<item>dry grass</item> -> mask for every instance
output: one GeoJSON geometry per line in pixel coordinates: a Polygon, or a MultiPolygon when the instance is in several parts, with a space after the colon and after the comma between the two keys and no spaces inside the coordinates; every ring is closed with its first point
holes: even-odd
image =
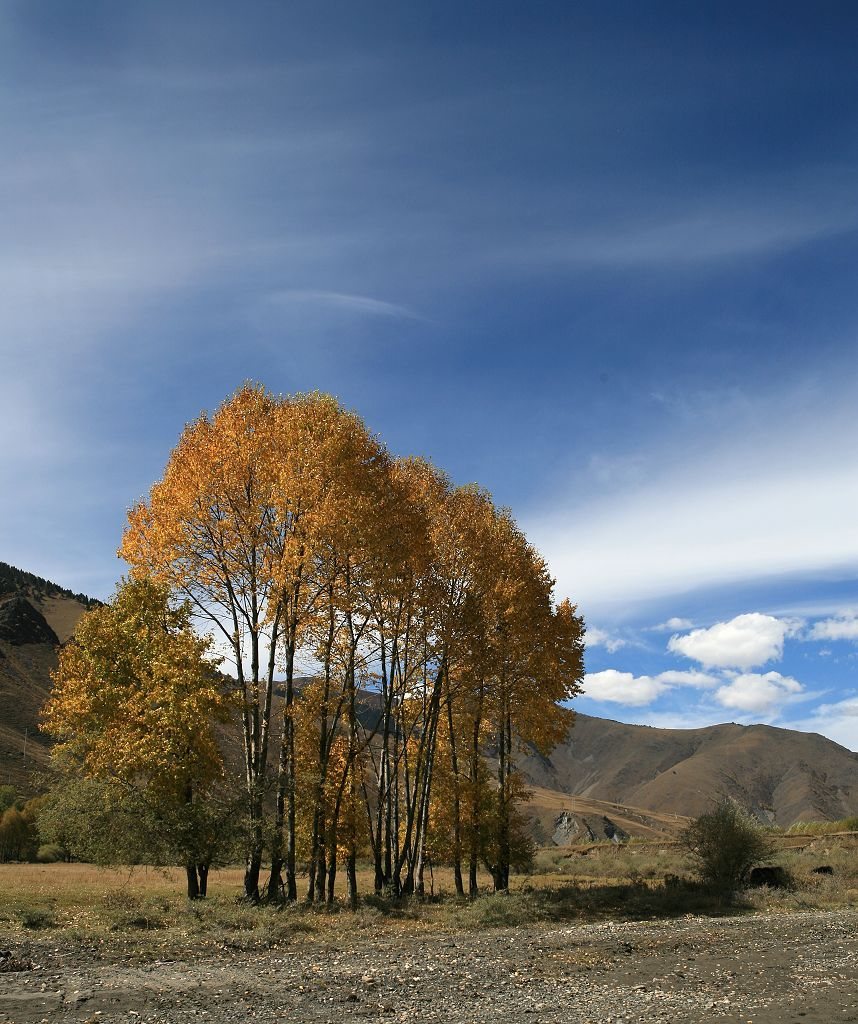
{"type": "Polygon", "coordinates": [[[582,921],[613,918],[636,919],[731,912],[744,908],[787,912],[796,909],[841,907],[858,903],[858,838],[824,836],[801,848],[784,847],[774,860],[787,869],[795,885],[788,891],[751,891],[729,905],[702,890],[690,876],[690,865],[676,846],[665,843],[591,846],[586,852],[557,848],[540,852],[534,874],[514,877],[510,894],[488,894],[475,901],[456,900],[450,869],[434,870],[430,900],[393,901],[372,896],[372,873],[364,871],[359,874],[359,888],[366,894],[356,915],[346,913],[342,898],[334,908],[247,906],[236,899],[241,890],[242,869],[232,868],[211,873],[207,901],[190,903],[183,896],[184,872],[149,868],[110,869],[81,864],[0,864],[0,933],[21,936],[39,931],[60,941],[129,956],[152,957],[192,950],[199,954],[226,949],[259,949],[299,942],[342,943],[353,932],[382,929],[386,932],[509,926],[544,921],[582,921]],[[830,865],[833,874],[813,874],[813,867],[830,865]]]}

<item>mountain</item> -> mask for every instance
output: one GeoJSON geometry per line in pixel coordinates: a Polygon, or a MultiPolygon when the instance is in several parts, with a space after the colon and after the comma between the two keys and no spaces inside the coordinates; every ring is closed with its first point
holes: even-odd
{"type": "Polygon", "coordinates": [[[547,758],[531,752],[519,764],[533,786],[594,800],[688,816],[703,814],[721,796],[729,796],[753,812],[762,821],[786,827],[798,820],[835,820],[858,813],[858,755],[822,736],[762,725],[727,724],[692,730],[673,730],[623,724],[579,714],[567,737],[547,758]]]}
{"type": "Polygon", "coordinates": [[[23,792],[31,790],[33,773],[47,767],[49,740],[38,731],[38,713],[50,693],[52,671],[56,668],[58,646],[69,638],[82,614],[99,603],[83,594],[75,593],[40,577],[0,562],[0,785],[11,784],[23,792]]]}
{"type": "MultiPolygon", "coordinates": [[[[677,816],[698,816],[723,794],[732,797],[764,821],[787,827],[797,820],[834,820],[858,813],[858,755],[821,736],[765,726],[720,725],[696,730],[673,730],[627,725],[578,713],[575,726],[547,758],[531,751],[519,761],[533,793],[530,810],[542,835],[573,841],[594,835],[604,839],[614,829],[633,835],[666,835],[676,828],[677,816]]],[[[32,787],[32,772],[47,765],[49,743],[38,731],[38,713],[51,688],[50,672],[56,667],[58,644],[67,641],[81,615],[98,602],[0,562],[0,785],[10,783],[25,791],[32,787]]],[[[372,694],[367,696],[361,717],[370,723],[375,713],[372,694]]],[[[240,759],[235,741],[230,743],[233,758],[240,759]]]]}

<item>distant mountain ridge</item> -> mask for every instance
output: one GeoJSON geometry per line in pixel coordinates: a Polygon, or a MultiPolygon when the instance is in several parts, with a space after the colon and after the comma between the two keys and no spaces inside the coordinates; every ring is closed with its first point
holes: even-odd
{"type": "MultiPolygon", "coordinates": [[[[623,724],[578,713],[575,726],[547,758],[532,752],[518,760],[544,811],[542,827],[549,832],[554,818],[564,811],[600,816],[608,813],[625,828],[659,830],[664,815],[697,816],[722,795],[732,797],[764,821],[787,827],[797,820],[836,819],[858,814],[858,755],[819,735],[761,725],[743,726],[728,724],[689,730],[671,730],[623,724]],[[612,808],[622,804],[628,816],[617,819],[612,808]]],[[[25,791],[32,786],[32,771],[47,766],[50,741],[38,731],[38,712],[50,693],[51,673],[56,666],[58,644],[67,641],[84,611],[101,603],[0,561],[0,784],[12,783],[25,791]]],[[[365,705],[371,719],[372,698],[365,705]]]]}
{"type": "Polygon", "coordinates": [[[706,811],[721,795],[734,799],[766,823],[788,826],[798,820],[836,820],[858,813],[858,755],[822,736],[768,726],[727,724],[687,730],[672,730],[614,722],[578,713],[575,726],[548,757],[531,753],[519,762],[531,784],[583,797],[694,817],[706,811]]]}
{"type": "Polygon", "coordinates": [[[46,597],[63,598],[74,601],[87,609],[97,606],[102,602],[81,593],[77,593],[36,575],[4,562],[0,560],[0,601],[6,596],[13,595],[32,597],[39,601],[46,597]]]}

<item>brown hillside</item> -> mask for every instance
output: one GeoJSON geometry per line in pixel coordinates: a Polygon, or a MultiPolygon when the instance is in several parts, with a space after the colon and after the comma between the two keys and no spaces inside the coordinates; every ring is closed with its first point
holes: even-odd
{"type": "Polygon", "coordinates": [[[87,607],[82,600],[43,580],[33,586],[32,577],[23,573],[13,576],[17,571],[1,562],[7,572],[0,578],[5,591],[0,599],[0,615],[7,627],[0,642],[0,785],[12,784],[22,792],[30,792],[34,786],[33,776],[48,765],[49,740],[38,729],[39,711],[50,693],[52,672],[57,666],[57,646],[52,640],[67,641],[87,607]]]}
{"type": "Polygon", "coordinates": [[[38,731],[39,710],[47,699],[51,685],[50,675],[57,663],[56,649],[49,644],[29,644],[16,646],[0,641],[0,785],[14,785],[20,792],[30,792],[33,787],[32,774],[48,766],[49,740],[38,731]]]}
{"type": "Polygon", "coordinates": [[[786,827],[797,820],[834,820],[858,813],[858,755],[819,735],[759,725],[745,726],[729,724],[694,730],[669,730],[623,724],[579,714],[573,729],[548,758],[531,754],[521,762],[526,775],[537,786],[590,798],[690,816],[700,815],[723,794],[736,800],[764,820],[786,827]]]}
{"type": "MultiPolygon", "coordinates": [[[[580,714],[566,739],[547,758],[533,754],[520,761],[534,793],[529,810],[541,834],[553,835],[556,818],[566,812],[569,832],[604,831],[605,819],[630,835],[657,837],[675,832],[678,816],[697,816],[721,795],[729,795],[767,821],[786,827],[797,820],[835,820],[858,813],[858,755],[820,736],[764,726],[721,725],[698,730],[668,730],[622,724],[580,714]]],[[[57,664],[54,643],[16,642],[0,638],[0,784],[11,783],[26,791],[33,787],[32,772],[47,764],[48,743],[38,730],[38,714],[51,689],[50,674],[57,664]]],[[[39,636],[39,619],[64,643],[91,600],[0,562],[0,607],[24,596],[35,615],[24,609],[9,609],[6,624],[20,622],[29,637],[39,636]]],[[[231,759],[241,762],[238,740],[228,743],[231,759]]],[[[373,718],[373,699],[368,694],[363,717],[373,718]]]]}

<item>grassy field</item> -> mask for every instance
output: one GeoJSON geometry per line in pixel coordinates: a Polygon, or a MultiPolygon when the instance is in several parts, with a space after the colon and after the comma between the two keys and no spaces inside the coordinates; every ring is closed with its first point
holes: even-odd
{"type": "Polygon", "coordinates": [[[832,908],[858,904],[858,836],[784,837],[774,860],[788,871],[793,883],[789,890],[753,890],[729,904],[700,889],[691,878],[691,865],[677,847],[668,843],[632,843],[619,847],[608,844],[541,850],[533,874],[514,876],[510,894],[486,894],[475,902],[454,899],[452,875],[448,869],[434,870],[432,897],[422,902],[386,900],[373,895],[370,871],[361,872],[358,885],[364,894],[357,914],[347,913],[341,899],[334,908],[252,907],[239,902],[242,874],[240,867],[211,872],[208,900],[190,903],[183,896],[184,872],[151,868],[111,869],[82,864],[0,864],[0,933],[19,940],[36,932],[63,942],[133,956],[165,956],[188,950],[259,949],[297,942],[338,943],[350,932],[368,930],[472,929],[546,921],[583,921],[613,918],[629,920],[766,909],[787,912],[793,909],[832,908]],[[832,875],[815,875],[811,869],[824,864],[832,867],[832,875]]]}

